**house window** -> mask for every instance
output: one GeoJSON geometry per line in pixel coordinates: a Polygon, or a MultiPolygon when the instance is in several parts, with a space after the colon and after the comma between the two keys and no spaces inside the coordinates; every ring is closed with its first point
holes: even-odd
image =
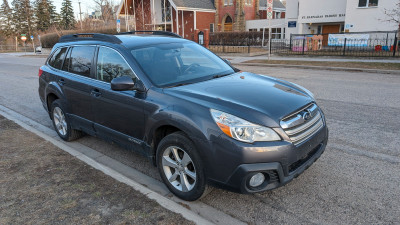
{"type": "Polygon", "coordinates": [[[359,7],[374,7],[378,6],[378,0],[359,0],[358,8],[359,7]]]}
{"type": "Polygon", "coordinates": [[[162,0],[161,3],[162,18],[162,22],[170,22],[171,20],[171,6],[169,1],[167,0],[162,0]]]}
{"type": "Polygon", "coordinates": [[[224,4],[225,6],[229,5],[233,5],[233,0],[224,0],[224,4]]]}
{"type": "Polygon", "coordinates": [[[214,24],[212,22],[210,25],[210,32],[214,32],[214,24]]]}
{"type": "Polygon", "coordinates": [[[279,28],[272,28],[272,33],[271,31],[272,39],[281,39],[282,37],[281,30],[283,29],[279,28]]]}
{"type": "Polygon", "coordinates": [[[281,17],[281,12],[275,12],[275,19],[280,19],[281,17]]]}

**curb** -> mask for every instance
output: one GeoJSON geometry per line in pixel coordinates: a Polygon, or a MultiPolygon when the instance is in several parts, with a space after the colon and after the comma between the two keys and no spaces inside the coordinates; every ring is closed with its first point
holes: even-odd
{"type": "Polygon", "coordinates": [[[391,74],[400,75],[400,71],[398,70],[387,70],[369,69],[353,68],[337,67],[333,67],[313,66],[299,65],[275,64],[271,64],[251,63],[232,63],[233,65],[242,66],[250,66],[271,67],[277,67],[296,68],[307,69],[322,70],[337,71],[358,72],[374,73],[387,74],[391,74]]]}
{"type": "Polygon", "coordinates": [[[77,142],[65,142],[60,139],[54,130],[32,120],[4,106],[0,105],[0,114],[6,118],[13,121],[25,129],[48,141],[54,145],[90,166],[117,180],[130,186],[137,191],[145,195],[170,211],[180,214],[186,219],[194,222],[197,224],[244,224],[244,223],[214,208],[199,201],[189,202],[174,197],[168,190],[163,183],[121,163],[88,147],[77,142]]]}

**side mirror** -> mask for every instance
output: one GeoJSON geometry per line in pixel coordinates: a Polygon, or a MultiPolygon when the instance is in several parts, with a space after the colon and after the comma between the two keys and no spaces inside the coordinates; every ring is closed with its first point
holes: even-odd
{"type": "Polygon", "coordinates": [[[113,79],[112,78],[111,85],[111,89],[115,91],[122,91],[133,90],[135,86],[135,84],[133,80],[130,76],[120,76],[122,77],[117,77],[113,79]]]}

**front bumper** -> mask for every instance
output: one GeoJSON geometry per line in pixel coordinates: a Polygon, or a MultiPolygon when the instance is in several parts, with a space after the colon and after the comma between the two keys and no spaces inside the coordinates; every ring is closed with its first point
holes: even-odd
{"type": "Polygon", "coordinates": [[[284,169],[281,163],[277,162],[265,163],[247,164],[243,164],[238,167],[233,174],[227,183],[229,186],[238,187],[242,193],[251,193],[274,189],[284,185],[288,183],[297,177],[307,169],[321,156],[325,149],[327,143],[327,139],[319,144],[301,159],[293,163],[286,168],[289,172],[285,174],[284,169]],[[263,184],[259,186],[254,188],[249,185],[249,181],[252,176],[257,173],[262,173],[266,178],[263,184]]]}
{"type": "Polygon", "coordinates": [[[236,141],[226,136],[222,135],[215,139],[209,149],[212,149],[213,157],[210,157],[207,164],[208,176],[210,180],[238,189],[244,193],[251,193],[269,190],[282,186],[286,184],[301,174],[317,160],[325,150],[328,140],[328,129],[326,125],[301,145],[297,146],[286,140],[275,142],[269,142],[249,144],[236,141]],[[259,172],[263,173],[267,180],[261,185],[255,188],[250,187],[248,183],[252,175],[259,172]]]}

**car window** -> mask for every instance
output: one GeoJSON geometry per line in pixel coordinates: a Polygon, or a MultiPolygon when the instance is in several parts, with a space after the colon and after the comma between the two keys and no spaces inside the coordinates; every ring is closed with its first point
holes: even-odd
{"type": "Polygon", "coordinates": [[[213,78],[217,75],[225,75],[234,73],[233,69],[221,59],[209,51],[197,44],[193,43],[169,43],[167,44],[161,44],[137,47],[131,50],[132,55],[151,81],[158,87],[165,87],[183,84],[198,82],[213,78]]]}
{"type": "Polygon", "coordinates": [[[49,65],[54,68],[59,69],[61,69],[61,67],[67,51],[67,48],[60,48],[56,50],[56,51],[53,55],[49,61],[49,65]]]}
{"type": "Polygon", "coordinates": [[[91,70],[93,55],[94,57],[95,47],[93,46],[75,46],[77,47],[73,47],[70,51],[71,52],[68,56],[66,62],[68,65],[64,66],[63,69],[66,68],[69,72],[88,77],[90,77],[90,70],[91,70]]]}
{"type": "Polygon", "coordinates": [[[112,49],[105,47],[100,47],[99,49],[97,63],[97,79],[106,82],[111,82],[111,80],[117,77],[124,76],[131,76],[135,81],[136,77],[129,66],[124,59],[119,53],[112,49]]]}

